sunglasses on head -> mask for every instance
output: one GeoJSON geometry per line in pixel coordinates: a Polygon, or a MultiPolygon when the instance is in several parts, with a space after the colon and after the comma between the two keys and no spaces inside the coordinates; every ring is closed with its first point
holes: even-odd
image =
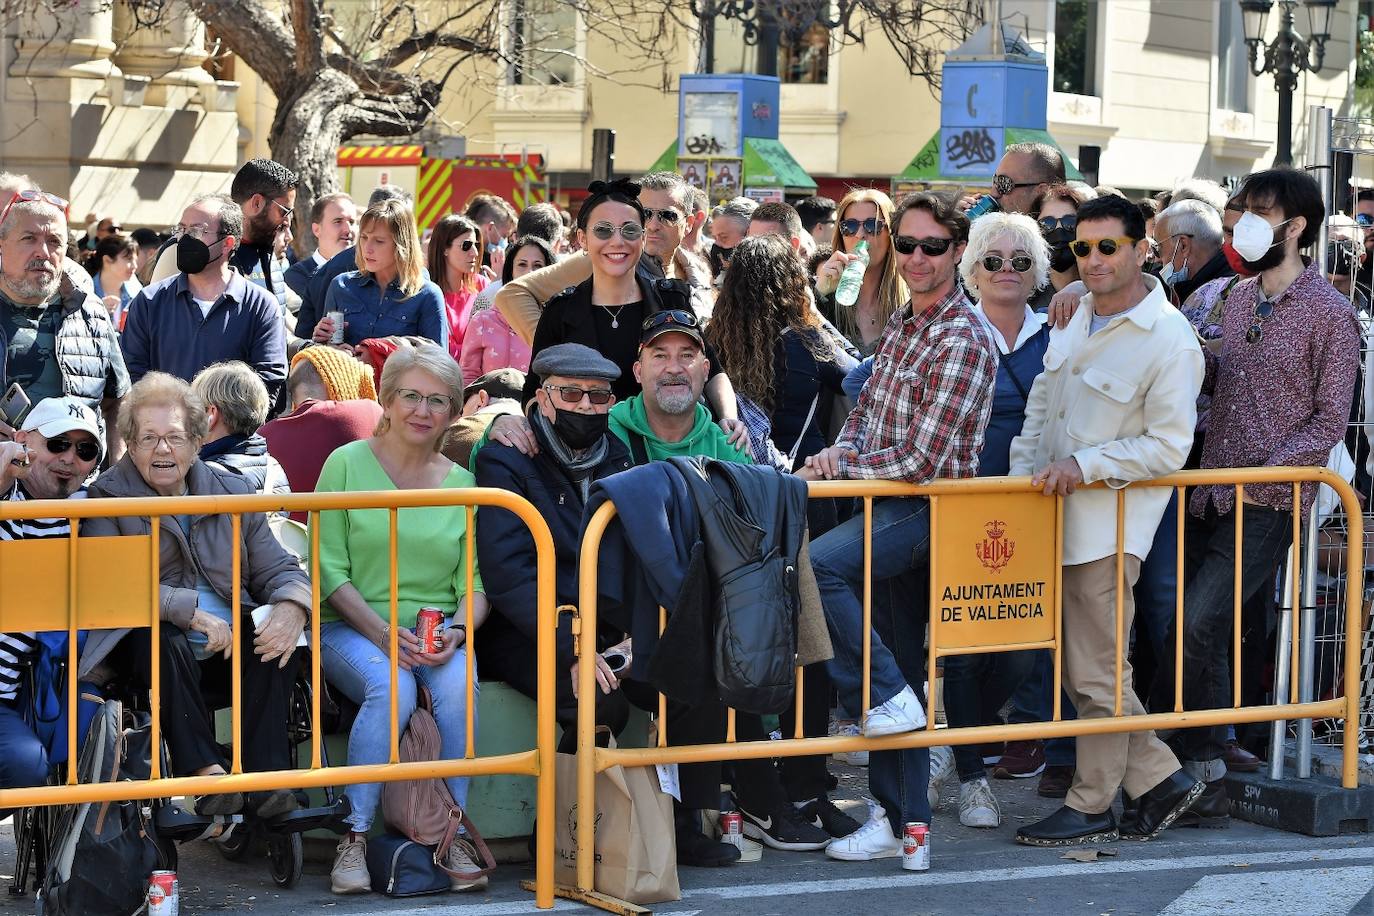
{"type": "Polygon", "coordinates": [[[988,272],[1000,272],[1005,264],[1009,264],[1016,273],[1023,273],[1029,271],[1033,263],[1032,258],[1028,256],[1014,256],[1008,259],[997,255],[986,255],[982,260],[982,265],[988,272]]]}
{"type": "Polygon", "coordinates": [[[609,240],[618,233],[624,241],[633,242],[642,238],[644,231],[643,226],[632,222],[626,222],[618,227],[608,222],[599,222],[591,226],[591,232],[596,238],[604,241],[609,240]]]}
{"type": "Polygon", "coordinates": [[[992,180],[992,186],[999,194],[1003,195],[1007,194],[1016,189],[1030,187],[1035,187],[1042,182],[1017,182],[1009,176],[1001,174],[995,174],[992,180]]]}
{"type": "Polygon", "coordinates": [[[676,210],[671,208],[657,209],[645,207],[644,211],[646,222],[652,218],[658,218],[662,223],[669,224],[676,224],[682,215],[676,210]]]}
{"type": "Polygon", "coordinates": [[[1087,258],[1095,245],[1098,251],[1105,256],[1111,257],[1120,249],[1134,247],[1135,240],[1120,237],[1116,238],[1104,238],[1095,240],[1087,239],[1076,240],[1069,245],[1070,249],[1077,259],[1087,258]]]}
{"type": "Polygon", "coordinates": [[[861,228],[868,236],[876,236],[885,226],[884,221],[878,217],[871,217],[863,220],[853,219],[846,219],[839,223],[840,231],[843,236],[852,237],[858,234],[861,228]]]}
{"type": "Polygon", "coordinates": [[[1058,218],[1049,216],[1044,216],[1038,219],[1038,223],[1043,232],[1047,233],[1059,228],[1071,231],[1076,230],[1077,222],[1077,218],[1076,214],[1070,214],[1058,218]]]}
{"type": "Polygon", "coordinates": [[[930,257],[937,257],[946,253],[955,241],[950,238],[931,237],[925,238],[917,238],[901,235],[893,237],[893,246],[897,252],[906,256],[914,253],[918,247],[926,255],[930,257]]]}
{"type": "Polygon", "coordinates": [[[43,201],[55,207],[65,214],[68,205],[68,201],[52,194],[31,189],[17,191],[10,199],[2,212],[0,210],[0,225],[3,223],[13,205],[20,202],[34,202],[43,201]]]}
{"type": "Polygon", "coordinates": [[[642,334],[670,325],[680,325],[687,328],[698,329],[700,324],[695,314],[680,309],[671,309],[655,312],[644,319],[641,326],[642,334]]]}
{"type": "Polygon", "coordinates": [[[83,461],[93,461],[97,459],[100,453],[99,444],[90,440],[83,440],[79,442],[75,442],[63,435],[46,439],[46,446],[49,452],[55,455],[64,453],[70,449],[75,449],[76,457],[83,461]]]}
{"type": "Polygon", "coordinates": [[[567,405],[579,405],[585,396],[594,405],[606,405],[614,396],[610,389],[586,389],[573,385],[556,386],[552,385],[544,385],[543,387],[546,392],[552,393],[556,392],[563,403],[567,405]]]}

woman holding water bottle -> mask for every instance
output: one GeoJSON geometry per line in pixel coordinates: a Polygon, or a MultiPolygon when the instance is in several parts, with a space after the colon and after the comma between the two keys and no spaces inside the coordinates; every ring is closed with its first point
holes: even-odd
{"type": "Polygon", "coordinates": [[[823,314],[842,331],[865,356],[873,354],[889,318],[906,300],[906,290],[896,272],[895,259],[891,257],[890,226],[893,203],[888,195],[879,190],[865,188],[851,191],[841,201],[837,209],[836,231],[833,245],[835,253],[817,271],[816,286],[823,299],[820,304],[823,314]],[[867,261],[857,299],[850,305],[841,304],[836,297],[846,265],[867,255],[867,261]]]}

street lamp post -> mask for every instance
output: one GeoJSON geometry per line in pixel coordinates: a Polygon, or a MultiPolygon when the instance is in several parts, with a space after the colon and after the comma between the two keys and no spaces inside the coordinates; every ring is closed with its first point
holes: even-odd
{"type": "Polygon", "coordinates": [[[1330,36],[1330,20],[1338,0],[1301,0],[1309,15],[1310,40],[1302,37],[1294,28],[1294,11],[1300,4],[1299,0],[1277,0],[1282,15],[1277,34],[1271,42],[1265,42],[1265,28],[1273,0],[1238,0],[1242,13],[1245,39],[1249,48],[1251,73],[1256,76],[1273,72],[1279,99],[1277,165],[1292,165],[1292,114],[1293,94],[1298,87],[1298,76],[1304,72],[1317,73],[1322,67],[1326,43],[1330,36]]]}

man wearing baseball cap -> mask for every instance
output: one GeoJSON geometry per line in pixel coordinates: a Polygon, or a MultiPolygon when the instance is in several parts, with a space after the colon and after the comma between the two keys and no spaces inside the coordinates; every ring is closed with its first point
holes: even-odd
{"type": "MultiPolygon", "coordinates": [[[[85,481],[94,472],[102,453],[98,420],[92,408],[72,397],[42,399],[29,413],[12,440],[0,442],[0,500],[16,502],[38,499],[63,499],[83,495],[85,481]]],[[[22,669],[40,650],[40,634],[29,632],[0,633],[0,748],[0,789],[44,784],[49,770],[48,749],[28,725],[18,704],[22,669]]],[[[0,541],[65,537],[70,533],[70,520],[63,518],[0,521],[0,541]]]]}
{"type": "Polygon", "coordinates": [[[639,355],[632,368],[642,392],[615,405],[609,413],[609,430],[629,446],[635,465],[680,456],[703,456],[729,461],[749,462],[748,454],[730,443],[725,432],[714,422],[701,397],[710,369],[698,320],[693,313],[675,309],[654,312],[642,324],[639,355]]]}

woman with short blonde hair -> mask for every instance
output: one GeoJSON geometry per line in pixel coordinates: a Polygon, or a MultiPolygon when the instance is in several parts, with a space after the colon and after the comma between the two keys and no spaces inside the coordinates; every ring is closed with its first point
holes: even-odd
{"type": "Polygon", "coordinates": [[[316,344],[330,344],[335,333],[335,313],[343,313],[342,344],[334,344],[352,352],[362,340],[394,336],[421,336],[447,348],[449,337],[449,325],[442,291],[436,284],[424,278],[423,254],[413,213],[403,201],[388,198],[368,208],[359,220],[359,237],[354,258],[358,269],[340,274],[330,284],[325,300],[325,313],[315,326],[312,337],[316,344]]]}

